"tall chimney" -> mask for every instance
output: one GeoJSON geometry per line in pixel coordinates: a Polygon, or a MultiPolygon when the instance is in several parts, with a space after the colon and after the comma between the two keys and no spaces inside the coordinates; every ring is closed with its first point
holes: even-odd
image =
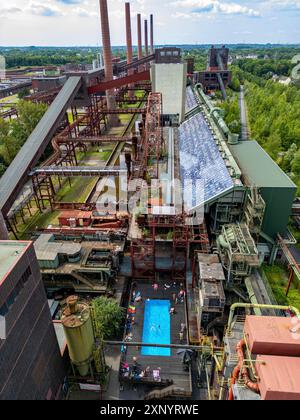
{"type": "Polygon", "coordinates": [[[141,19],[141,14],[138,14],[137,17],[137,27],[138,45],[138,58],[139,60],[142,59],[143,55],[142,44],[142,36],[141,19]]]}
{"type": "Polygon", "coordinates": [[[145,56],[147,57],[149,55],[148,42],[148,21],[146,20],[144,21],[145,33],[145,56]]]}
{"type": "Polygon", "coordinates": [[[126,32],[127,52],[127,64],[131,64],[133,59],[132,42],[131,22],[131,16],[130,7],[130,3],[126,1],[125,6],[126,26],[126,32]]]}
{"type": "MultiPolygon", "coordinates": [[[[130,3],[126,1],[125,5],[125,9],[126,27],[126,34],[127,54],[127,64],[131,64],[133,60],[132,38],[131,24],[131,20],[130,3]]],[[[128,71],[128,75],[132,75],[133,73],[133,69],[129,69],[128,71]]],[[[134,92],[130,90],[129,93],[129,97],[130,97],[134,96],[134,92]]]]}
{"type": "Polygon", "coordinates": [[[150,17],[150,53],[151,55],[154,54],[154,31],[153,18],[153,14],[151,14],[150,17]]]}
{"type": "MultiPolygon", "coordinates": [[[[112,56],[111,45],[109,24],[108,13],[107,0],[99,0],[100,4],[101,29],[102,31],[103,56],[104,60],[105,76],[106,81],[109,81],[113,79],[113,71],[112,56]]],[[[111,110],[116,109],[116,102],[114,96],[114,91],[110,90],[106,92],[107,104],[108,109],[111,110]]],[[[117,116],[111,115],[109,119],[110,124],[117,124],[117,116]]]]}
{"type": "Polygon", "coordinates": [[[8,232],[4,218],[0,209],[0,240],[8,240],[9,238],[8,232]]]}

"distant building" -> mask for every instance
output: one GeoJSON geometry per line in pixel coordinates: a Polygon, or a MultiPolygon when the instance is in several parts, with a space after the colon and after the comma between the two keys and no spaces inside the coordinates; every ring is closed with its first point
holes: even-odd
{"type": "Polygon", "coordinates": [[[34,90],[39,91],[46,91],[57,88],[63,86],[66,81],[67,80],[65,76],[60,76],[58,77],[43,77],[33,78],[32,81],[32,86],[34,90]]]}
{"type": "Polygon", "coordinates": [[[51,400],[60,399],[65,375],[64,368],[43,285],[32,242],[0,241],[0,319],[1,323],[0,338],[0,400],[51,400]]]}

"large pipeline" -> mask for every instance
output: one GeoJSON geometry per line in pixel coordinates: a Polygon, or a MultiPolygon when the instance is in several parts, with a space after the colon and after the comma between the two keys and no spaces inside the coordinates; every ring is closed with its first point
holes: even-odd
{"type": "Polygon", "coordinates": [[[233,386],[237,381],[240,375],[241,374],[243,378],[245,386],[249,389],[256,393],[259,393],[259,386],[257,382],[254,382],[250,380],[248,369],[244,364],[245,357],[244,356],[244,348],[246,344],[245,340],[243,338],[237,345],[236,349],[238,358],[238,363],[233,372],[231,380],[231,385],[228,400],[232,400],[234,399],[233,390],[233,386]]]}

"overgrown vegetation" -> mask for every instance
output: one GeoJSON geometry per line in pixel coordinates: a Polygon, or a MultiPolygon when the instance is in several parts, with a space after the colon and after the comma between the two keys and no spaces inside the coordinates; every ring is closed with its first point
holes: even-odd
{"type": "Polygon", "coordinates": [[[245,86],[247,106],[252,138],[256,139],[261,145],[298,186],[298,193],[300,193],[300,90],[298,84],[285,86],[272,80],[267,80],[260,79],[258,82],[240,70],[234,68],[234,72],[245,86]]]}
{"type": "Polygon", "coordinates": [[[286,291],[288,283],[288,275],[285,268],[283,266],[277,265],[270,266],[264,265],[263,269],[269,282],[273,292],[278,304],[290,306],[294,306],[300,310],[300,295],[299,291],[295,286],[295,284],[292,285],[290,290],[288,296],[286,296],[286,291]]]}
{"type": "Polygon", "coordinates": [[[96,330],[95,333],[97,337],[102,339],[106,339],[114,337],[119,333],[122,321],[125,313],[124,309],[119,306],[117,301],[113,299],[104,296],[100,296],[92,301],[92,305],[94,317],[95,327],[96,330]]]}
{"type": "Polygon", "coordinates": [[[22,100],[17,103],[18,119],[6,120],[0,118],[0,176],[2,176],[6,169],[10,164],[21,148],[44,114],[47,109],[47,105],[43,104],[37,104],[27,101],[22,100]]]}

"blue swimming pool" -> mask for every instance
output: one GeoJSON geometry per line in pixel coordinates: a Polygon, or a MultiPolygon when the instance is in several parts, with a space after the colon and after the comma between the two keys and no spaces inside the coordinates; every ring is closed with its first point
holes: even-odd
{"type": "MultiPolygon", "coordinates": [[[[165,344],[170,344],[171,335],[170,326],[170,310],[171,304],[169,300],[148,300],[145,304],[144,320],[143,331],[142,343],[165,344]]],[[[143,347],[141,353],[142,355],[155,356],[171,356],[171,349],[165,348],[143,347]]]]}

